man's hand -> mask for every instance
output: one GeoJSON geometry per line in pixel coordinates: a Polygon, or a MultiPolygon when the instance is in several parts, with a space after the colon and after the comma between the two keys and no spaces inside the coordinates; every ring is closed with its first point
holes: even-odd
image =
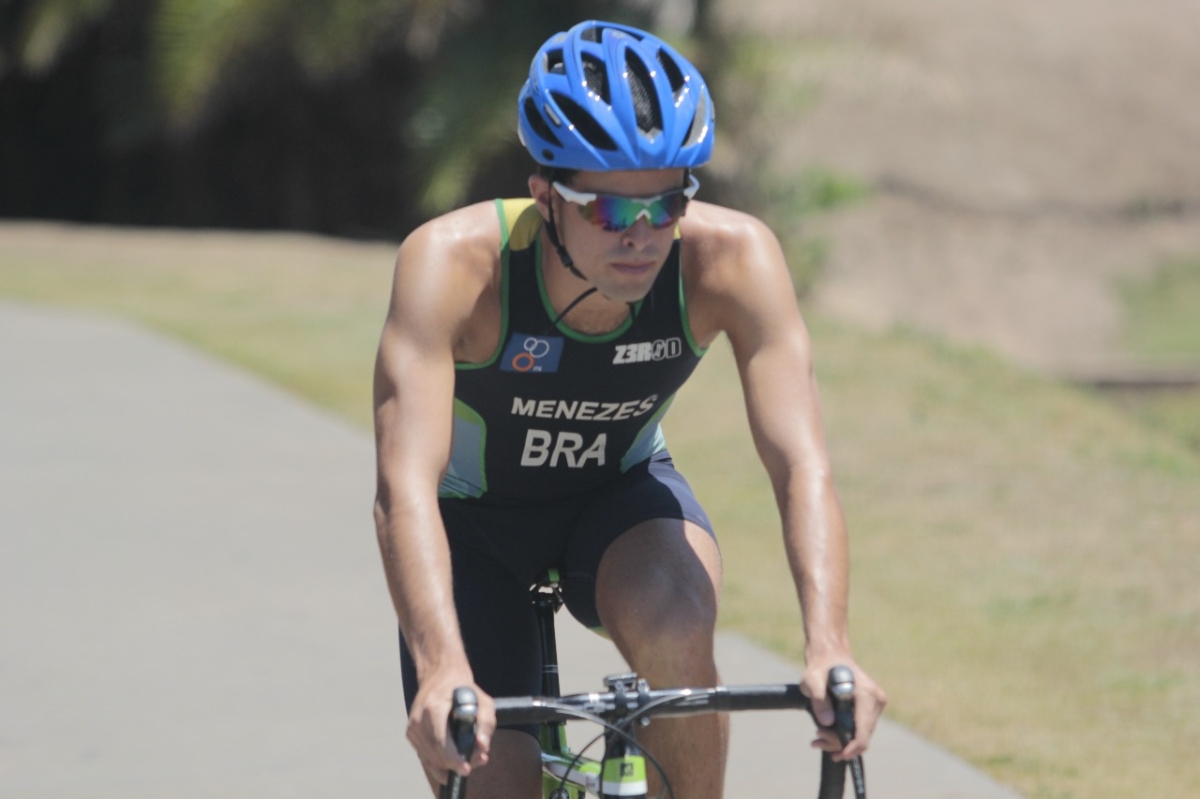
{"type": "Polygon", "coordinates": [[[407,737],[414,748],[431,784],[442,785],[446,783],[449,770],[466,777],[475,769],[487,764],[490,741],[495,727],[495,708],[493,699],[474,684],[472,675],[468,672],[453,671],[433,675],[431,679],[423,681],[409,713],[407,737]],[[469,762],[462,758],[448,734],[448,724],[454,690],[462,686],[472,687],[478,699],[478,724],[474,752],[469,762]]]}
{"type": "Polygon", "coordinates": [[[809,659],[801,684],[801,691],[812,700],[814,713],[822,728],[813,742],[813,747],[832,753],[835,761],[847,761],[864,753],[868,747],[873,732],[887,702],[886,694],[853,660],[848,653],[809,659]],[[833,730],[828,728],[835,722],[833,706],[827,695],[827,680],[830,668],[838,664],[848,666],[853,671],[855,680],[855,712],[856,734],[854,739],[844,748],[833,730]]]}

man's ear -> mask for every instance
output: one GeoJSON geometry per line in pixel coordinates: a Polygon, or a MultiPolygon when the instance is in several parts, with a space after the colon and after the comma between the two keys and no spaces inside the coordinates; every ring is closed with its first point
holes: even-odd
{"type": "Polygon", "coordinates": [[[548,221],[550,214],[550,193],[552,189],[551,184],[545,177],[537,174],[532,174],[528,180],[528,185],[531,197],[533,198],[543,219],[548,221]]]}

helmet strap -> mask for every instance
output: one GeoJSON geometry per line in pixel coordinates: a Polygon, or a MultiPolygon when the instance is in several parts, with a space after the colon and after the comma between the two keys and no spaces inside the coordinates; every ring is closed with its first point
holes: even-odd
{"type": "Polygon", "coordinates": [[[553,199],[552,197],[549,204],[549,218],[547,222],[547,232],[549,240],[554,247],[562,263],[573,275],[582,280],[588,282],[584,276],[575,266],[572,259],[566,249],[558,237],[556,224],[554,220],[553,205],[553,199]]]}
{"type": "Polygon", "coordinates": [[[599,290],[595,286],[591,286],[571,302],[557,317],[551,324],[551,328],[556,327],[565,317],[572,310],[583,301],[599,290]]]}
{"type": "MultiPolygon", "coordinates": [[[[546,229],[549,240],[556,251],[562,264],[575,276],[591,286],[581,294],[565,308],[552,323],[552,327],[556,327],[562,319],[581,302],[598,290],[575,266],[572,259],[564,246],[559,239],[553,211],[553,197],[548,204],[549,217],[546,223],[546,229]]],[[[631,318],[636,318],[638,310],[637,302],[627,302],[631,318]]]]}

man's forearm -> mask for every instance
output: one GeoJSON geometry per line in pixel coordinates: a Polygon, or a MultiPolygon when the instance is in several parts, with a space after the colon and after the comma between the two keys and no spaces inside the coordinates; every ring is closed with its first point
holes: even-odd
{"type": "Polygon", "coordinates": [[[394,503],[380,497],[376,503],[375,511],[378,541],[389,588],[400,625],[419,674],[445,667],[465,667],[466,658],[457,621],[454,604],[449,549],[436,501],[402,500],[394,503]]]}
{"type": "Polygon", "coordinates": [[[799,475],[791,478],[780,499],[786,550],[802,611],[806,641],[806,653],[811,656],[827,651],[843,651],[849,648],[847,626],[849,579],[848,543],[843,516],[832,482],[826,476],[810,477],[799,475]]]}

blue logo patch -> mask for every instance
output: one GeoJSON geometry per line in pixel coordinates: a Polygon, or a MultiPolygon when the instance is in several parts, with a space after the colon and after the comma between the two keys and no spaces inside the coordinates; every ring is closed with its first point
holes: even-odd
{"type": "Polygon", "coordinates": [[[541,337],[515,332],[511,336],[501,358],[500,371],[523,372],[553,373],[557,371],[564,344],[563,337],[541,337]]]}

